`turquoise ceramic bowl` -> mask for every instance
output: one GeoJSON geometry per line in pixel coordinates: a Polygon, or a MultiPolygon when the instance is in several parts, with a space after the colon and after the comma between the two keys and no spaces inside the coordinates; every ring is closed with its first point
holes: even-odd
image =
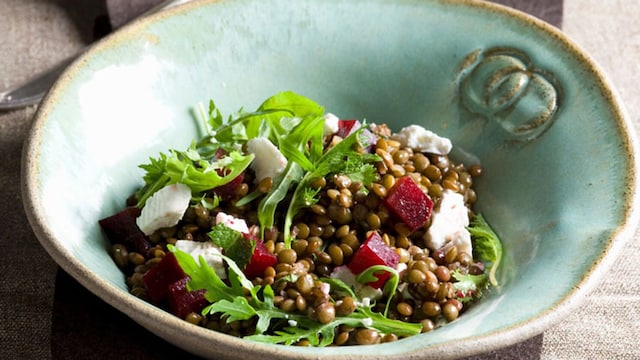
{"type": "Polygon", "coordinates": [[[205,357],[305,359],[332,358],[375,359],[451,358],[483,352],[519,342],[540,333],[578,307],[586,292],[600,281],[617,253],[630,239],[638,219],[636,139],[616,93],[596,64],[562,33],[548,24],[504,7],[477,1],[376,0],[372,1],[311,0],[196,1],[137,22],[98,43],[70,67],[40,106],[24,151],[24,200],[31,223],[43,246],[60,265],[88,289],[165,340],[205,357]],[[193,326],[128,294],[123,276],[107,254],[107,242],[96,221],[121,209],[125,197],[140,184],[141,171],[137,165],[169,148],[185,148],[198,133],[191,111],[211,98],[226,112],[257,107],[262,100],[281,90],[292,90],[318,101],[330,111],[345,118],[366,118],[369,122],[387,123],[396,129],[415,122],[453,139],[460,160],[478,159],[486,170],[478,186],[479,208],[504,241],[505,259],[500,277],[503,285],[456,321],[435,331],[392,343],[369,346],[318,349],[257,344],[193,326]]]}

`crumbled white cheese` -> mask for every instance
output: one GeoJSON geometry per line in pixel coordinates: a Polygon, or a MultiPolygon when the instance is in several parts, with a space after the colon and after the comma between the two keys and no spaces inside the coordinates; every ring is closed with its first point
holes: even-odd
{"type": "Polygon", "coordinates": [[[177,240],[175,244],[176,248],[189,254],[199,263],[199,257],[201,256],[209,266],[213,268],[216,274],[222,279],[226,279],[226,272],[222,257],[221,250],[216,245],[211,242],[203,242],[188,240],[177,240]]]}
{"type": "Polygon", "coordinates": [[[247,148],[248,152],[254,154],[255,157],[250,166],[254,170],[256,175],[255,182],[258,183],[262,180],[268,177],[275,179],[278,175],[282,173],[287,165],[287,159],[269,139],[262,137],[258,137],[252,139],[247,142],[247,148]]]}
{"type": "Polygon", "coordinates": [[[362,325],[366,327],[372,326],[373,322],[374,321],[370,318],[366,318],[362,319],[362,325]]]}
{"type": "Polygon", "coordinates": [[[452,148],[452,142],[447,138],[441,137],[431,131],[427,130],[423,127],[418,125],[411,125],[402,129],[396,134],[392,136],[392,139],[399,141],[403,147],[409,147],[417,151],[442,155],[448,154],[452,148]]]}
{"type": "Polygon", "coordinates": [[[296,327],[297,325],[297,321],[292,319],[290,319],[289,321],[288,319],[288,324],[292,327],[296,327]]]}
{"type": "Polygon", "coordinates": [[[470,254],[472,250],[470,233],[467,229],[469,223],[468,210],[464,202],[464,197],[460,194],[447,189],[443,191],[441,199],[437,208],[433,211],[431,224],[424,237],[425,243],[430,249],[435,250],[452,246],[457,246],[458,250],[470,254]]]}
{"type": "Polygon", "coordinates": [[[324,115],[324,128],[323,135],[325,136],[330,135],[336,133],[339,129],[339,118],[333,114],[329,113],[328,113],[324,115]]]}
{"type": "Polygon", "coordinates": [[[356,275],[345,265],[341,266],[335,267],[329,277],[334,278],[341,280],[348,285],[353,289],[358,298],[362,299],[363,303],[366,299],[367,301],[380,299],[383,294],[381,289],[376,289],[370,286],[359,283],[356,279],[356,275]]]}
{"type": "Polygon", "coordinates": [[[221,223],[230,228],[244,234],[249,234],[249,229],[244,219],[237,218],[231,215],[229,215],[223,212],[218,212],[216,215],[216,225],[221,223]]]}
{"type": "Polygon", "coordinates": [[[145,235],[150,235],[158,229],[168,227],[175,226],[182,218],[188,206],[191,199],[191,190],[187,185],[178,183],[166,186],[154,193],[146,202],[144,207],[142,208],[140,216],[136,220],[136,224],[145,235]]]}
{"type": "Polygon", "coordinates": [[[408,265],[405,263],[398,263],[398,265],[396,267],[396,271],[401,275],[408,269],[408,265]]]}

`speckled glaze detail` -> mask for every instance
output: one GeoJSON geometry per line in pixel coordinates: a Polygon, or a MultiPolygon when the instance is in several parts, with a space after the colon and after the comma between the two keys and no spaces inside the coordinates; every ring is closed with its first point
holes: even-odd
{"type": "Polygon", "coordinates": [[[494,123],[509,134],[512,139],[521,140],[534,140],[544,133],[553,124],[558,107],[560,94],[559,87],[555,82],[553,74],[536,67],[525,53],[514,48],[491,48],[487,50],[476,50],[466,57],[461,68],[459,88],[462,104],[468,110],[494,123]]]}

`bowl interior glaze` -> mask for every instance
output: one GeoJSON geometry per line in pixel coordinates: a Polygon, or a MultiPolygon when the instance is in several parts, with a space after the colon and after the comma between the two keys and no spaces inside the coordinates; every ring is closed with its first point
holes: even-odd
{"type": "Polygon", "coordinates": [[[89,290],[166,340],[206,357],[278,356],[285,359],[312,358],[452,358],[500,348],[538,334],[574,309],[631,236],[637,220],[635,143],[626,114],[613,89],[595,63],[557,29],[513,10],[482,1],[354,0],[238,1],[197,1],[136,22],[98,43],[69,68],[40,106],[24,152],[23,188],[26,208],[37,237],[54,259],[89,290]],[[395,130],[414,122],[452,139],[456,147],[453,155],[463,162],[481,162],[485,173],[477,183],[478,207],[502,238],[505,252],[499,287],[453,323],[426,334],[391,343],[372,346],[317,349],[256,344],[192,326],[128,294],[124,278],[107,253],[108,244],[96,221],[123,208],[125,198],[141,184],[138,165],[168,148],[185,148],[198,133],[198,103],[206,107],[210,98],[228,114],[241,108],[254,109],[267,97],[282,90],[292,90],[316,100],[337,116],[388,124],[395,130]]]}

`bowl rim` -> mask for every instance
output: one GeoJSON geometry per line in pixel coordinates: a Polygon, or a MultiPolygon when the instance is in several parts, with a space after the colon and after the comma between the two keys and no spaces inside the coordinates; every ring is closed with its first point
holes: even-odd
{"type": "MultiPolygon", "coordinates": [[[[141,19],[137,19],[92,45],[67,68],[42,101],[35,114],[22,150],[21,188],[23,203],[27,218],[39,242],[60,267],[95,295],[167,341],[181,348],[181,342],[186,339],[205,342],[213,337],[217,342],[214,352],[218,356],[241,355],[235,351],[241,348],[245,354],[265,356],[278,356],[285,359],[314,358],[318,355],[310,352],[287,351],[287,346],[271,346],[252,342],[192,325],[184,326],[185,322],[163,310],[122,291],[98,276],[80,262],[67,250],[57,242],[40,206],[40,197],[38,193],[39,157],[43,134],[42,130],[57,99],[63,92],[67,85],[95,54],[109,49],[152,24],[174,15],[186,13],[209,4],[234,1],[230,0],[194,0],[141,19]],[[156,320],[169,326],[165,329],[150,330],[156,320]],[[178,335],[169,329],[182,328],[178,335]]],[[[547,310],[525,321],[519,322],[505,329],[463,339],[454,343],[450,341],[428,346],[428,353],[421,349],[381,356],[387,359],[437,359],[454,358],[487,352],[518,343],[541,333],[565,318],[573,310],[585,301],[586,296],[601,280],[605,273],[635,233],[640,215],[640,195],[638,191],[637,176],[640,165],[636,152],[639,148],[634,128],[621,99],[612,83],[594,59],[558,28],[524,12],[494,2],[469,0],[395,0],[404,3],[431,3],[487,10],[515,19],[521,23],[537,28],[560,43],[591,71],[616,116],[611,120],[616,122],[625,147],[630,173],[626,175],[629,181],[624,199],[625,213],[623,220],[607,240],[600,255],[572,290],[547,310]]],[[[205,357],[213,354],[196,348],[195,353],[205,357]]],[[[348,358],[365,358],[353,351],[348,358]]],[[[342,356],[328,355],[327,359],[345,358],[342,356]]]]}

